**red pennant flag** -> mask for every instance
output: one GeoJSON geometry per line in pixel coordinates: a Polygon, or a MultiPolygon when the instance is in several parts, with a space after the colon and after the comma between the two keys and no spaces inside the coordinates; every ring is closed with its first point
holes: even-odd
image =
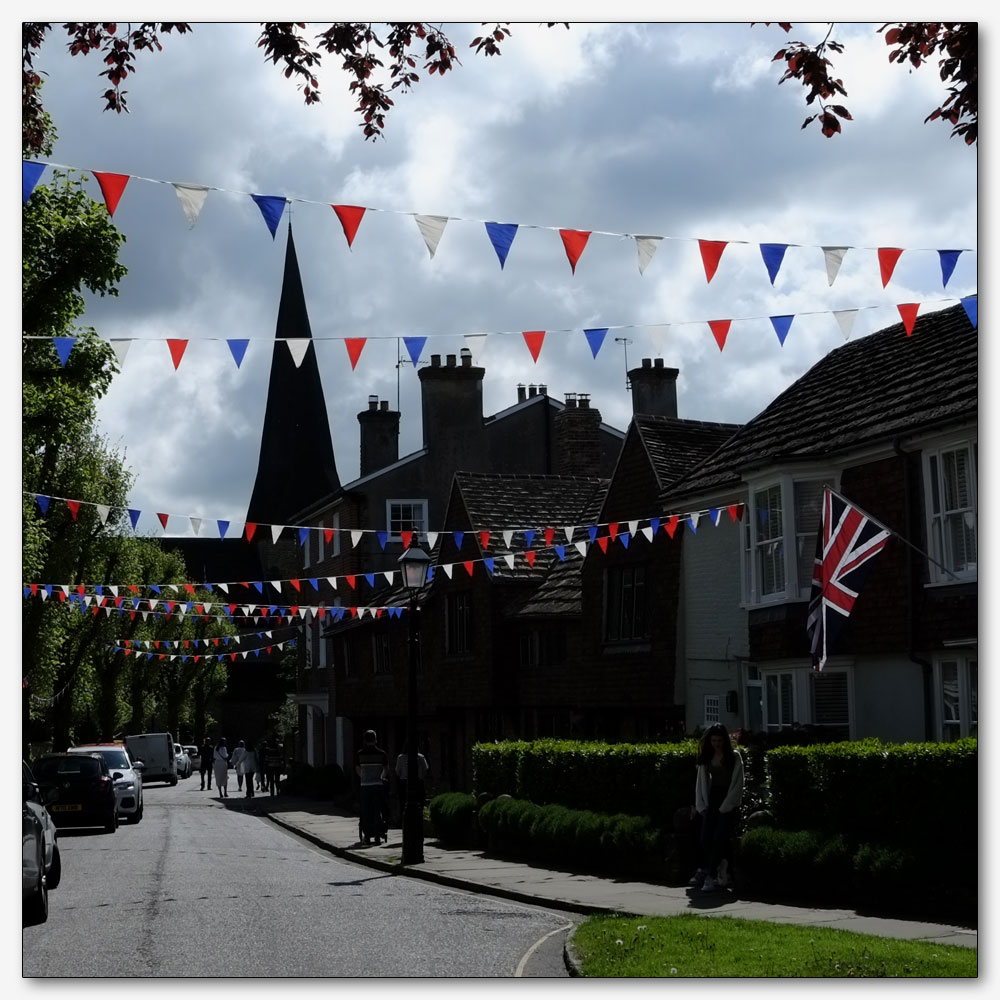
{"type": "MultiPolygon", "coordinates": [[[[220,641],[218,637],[214,637],[213,640],[213,646],[218,647],[220,643],[220,641]]],[[[235,608],[235,605],[231,606],[235,608]]]]}
{"type": "Polygon", "coordinates": [[[383,608],[380,607],[376,609],[376,619],[380,619],[383,615],[384,611],[383,612],[383,608]]]}
{"type": "Polygon", "coordinates": [[[480,544],[483,549],[489,548],[488,547],[490,536],[490,531],[485,530],[480,532],[480,544]]]}
{"type": "Polygon", "coordinates": [[[234,652],[230,654],[230,658],[232,662],[235,662],[237,654],[234,652]]]}
{"type": "Polygon", "coordinates": [[[400,535],[404,548],[409,548],[412,543],[413,531],[405,531],[401,530],[400,535]]]}
{"type": "Polygon", "coordinates": [[[273,647],[271,646],[267,646],[266,649],[267,653],[270,654],[272,650],[273,647]]]}
{"type": "Polygon", "coordinates": [[[113,216],[123,192],[130,178],[129,175],[113,173],[92,171],[100,186],[109,215],[113,216]]]}
{"type": "Polygon", "coordinates": [[[79,595],[82,596],[85,594],[85,585],[78,585],[76,589],[79,595]]]}
{"type": "Polygon", "coordinates": [[[331,205],[340,221],[349,246],[350,248],[366,209],[362,207],[346,205],[331,205]]]}
{"type": "Polygon", "coordinates": [[[715,274],[723,252],[727,245],[727,241],[709,241],[700,239],[698,241],[706,277],[708,283],[710,283],[715,274]]]}
{"type": "MultiPolygon", "coordinates": [[[[230,604],[227,606],[230,615],[234,614],[235,610],[237,609],[238,605],[234,604],[230,604]]],[[[218,640],[216,640],[215,644],[218,645],[218,640]]]]}
{"type": "Polygon", "coordinates": [[[560,230],[559,232],[562,239],[567,257],[571,265],[572,271],[575,275],[575,267],[588,241],[591,231],[560,230]]]}
{"type": "Polygon", "coordinates": [[[679,523],[679,519],[678,515],[672,515],[664,526],[670,538],[674,538],[674,535],[679,523]]]}
{"type": "Polygon", "coordinates": [[[182,586],[188,593],[192,595],[194,594],[194,587],[191,583],[187,583],[182,586]]]}
{"type": "Polygon", "coordinates": [[[189,341],[185,339],[167,339],[168,348],[169,347],[175,370],[178,369],[181,359],[185,351],[189,341]]]}
{"type": "Polygon", "coordinates": [[[66,503],[71,513],[73,520],[77,520],[77,517],[80,505],[80,501],[74,500],[67,500],[66,503]]]}
{"type": "Polygon", "coordinates": [[[34,584],[30,584],[30,592],[32,596],[37,596],[38,585],[33,583],[34,584]]]}
{"type": "Polygon", "coordinates": [[[744,504],[740,503],[739,504],[729,505],[728,510],[732,522],[734,522],[742,520],[744,508],[744,504]]]}
{"type": "Polygon", "coordinates": [[[64,603],[66,601],[67,597],[66,593],[60,590],[58,593],[59,600],[64,603]]]}
{"type": "Polygon", "coordinates": [[[474,564],[472,560],[466,560],[463,564],[469,576],[473,576],[474,564]]]}
{"type": "MultiPolygon", "coordinates": [[[[256,523],[250,522],[246,522],[245,526],[245,530],[246,536],[248,542],[252,541],[257,525],[256,523]]],[[[244,586],[248,586],[245,583],[244,586]]]]}
{"type": "Polygon", "coordinates": [[[877,253],[883,286],[886,287],[889,280],[891,279],[894,269],[903,250],[899,248],[890,248],[878,248],[877,253]]]}
{"type": "Polygon", "coordinates": [[[158,658],[157,656],[158,661],[162,661],[166,659],[166,654],[159,654],[158,658]]]}
{"type": "Polygon", "coordinates": [[[325,543],[328,545],[331,544],[333,536],[333,529],[325,529],[324,532],[325,543]]]}
{"type": "Polygon", "coordinates": [[[326,606],[319,606],[318,611],[318,617],[320,621],[322,621],[327,611],[326,606]]]}
{"type": "Polygon", "coordinates": [[[176,602],[172,601],[173,600],[169,600],[165,602],[168,612],[172,613],[176,602]]]}
{"type": "Polygon", "coordinates": [[[138,594],[139,590],[138,586],[134,585],[127,585],[129,590],[134,594],[138,594]]]}
{"type": "Polygon", "coordinates": [[[367,338],[345,338],[345,344],[351,363],[352,371],[355,370],[356,366],[366,342],[367,338]]]}
{"type": "Polygon", "coordinates": [[[193,660],[194,663],[198,663],[201,658],[202,657],[198,654],[194,655],[193,660]]]}
{"type": "Polygon", "coordinates": [[[287,582],[298,592],[302,591],[301,590],[300,583],[300,579],[291,579],[287,582]]]}
{"type": "Polygon", "coordinates": [[[546,547],[551,547],[554,536],[554,529],[550,527],[545,529],[544,534],[545,543],[546,547]]]}
{"type": "Polygon", "coordinates": [[[617,522],[611,522],[608,526],[609,535],[612,541],[616,539],[618,532],[619,526],[617,522]]]}
{"type": "Polygon", "coordinates": [[[355,588],[355,575],[347,575],[343,578],[347,581],[350,588],[353,589],[355,588]]]}
{"type": "Polygon", "coordinates": [[[292,618],[297,614],[299,609],[297,605],[292,605],[289,609],[289,617],[292,618]]]}
{"type": "Polygon", "coordinates": [[[184,648],[190,648],[190,640],[185,639],[184,642],[184,648]]]}
{"type": "Polygon", "coordinates": [[[729,331],[732,320],[714,320],[708,322],[711,330],[719,346],[720,352],[723,350],[729,331]]]}
{"type": "Polygon", "coordinates": [[[160,641],[154,641],[154,649],[159,649],[160,647],[160,641]]]}
{"type": "Polygon", "coordinates": [[[163,513],[157,513],[157,516],[163,527],[166,531],[169,514],[163,513]]]}
{"type": "Polygon", "coordinates": [[[907,336],[911,336],[918,311],[920,307],[920,303],[908,303],[896,305],[902,320],[907,336]]]}
{"type": "Polygon", "coordinates": [[[358,614],[357,607],[353,606],[349,608],[349,610],[352,618],[357,618],[358,614]]]}
{"type": "Polygon", "coordinates": [[[608,536],[599,536],[597,540],[598,545],[602,552],[606,554],[607,550],[608,540],[608,536]]]}
{"type": "Polygon", "coordinates": [[[134,621],[136,617],[137,612],[135,610],[131,610],[133,611],[130,611],[130,620],[134,621]]]}
{"type": "Polygon", "coordinates": [[[535,363],[537,363],[538,358],[545,335],[545,331],[527,331],[522,334],[535,363]]]}
{"type": "Polygon", "coordinates": [[[122,597],[115,597],[114,602],[116,609],[120,609],[122,605],[124,598],[122,597]]]}

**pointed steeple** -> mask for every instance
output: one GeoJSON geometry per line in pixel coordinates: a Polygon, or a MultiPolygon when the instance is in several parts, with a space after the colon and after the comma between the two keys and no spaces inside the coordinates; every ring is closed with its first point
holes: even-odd
{"type": "MultiPolygon", "coordinates": [[[[254,523],[287,524],[294,513],[340,489],[326,407],[314,345],[297,368],[286,344],[278,339],[274,345],[256,478],[246,519],[254,523]]],[[[276,338],[312,338],[291,228],[289,224],[283,281],[275,334],[276,338]]]]}

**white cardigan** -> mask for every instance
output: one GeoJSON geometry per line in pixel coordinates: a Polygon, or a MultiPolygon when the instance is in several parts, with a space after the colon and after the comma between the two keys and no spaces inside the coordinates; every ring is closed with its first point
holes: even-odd
{"type": "MultiPolygon", "coordinates": [[[[741,802],[744,783],[744,767],[742,757],[738,751],[734,751],[734,760],[731,781],[726,797],[720,806],[720,813],[728,813],[738,808],[741,802]]],[[[695,810],[700,814],[705,812],[708,808],[710,783],[709,768],[706,764],[699,764],[697,768],[695,795],[695,810]]]]}

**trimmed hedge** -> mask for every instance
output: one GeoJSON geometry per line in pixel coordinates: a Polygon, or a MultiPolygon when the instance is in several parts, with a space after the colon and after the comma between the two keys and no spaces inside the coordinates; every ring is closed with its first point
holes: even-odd
{"type": "Polygon", "coordinates": [[[470,794],[458,792],[447,792],[434,797],[429,804],[429,813],[435,836],[446,845],[470,846],[475,843],[475,828],[476,798],[470,794]]]}

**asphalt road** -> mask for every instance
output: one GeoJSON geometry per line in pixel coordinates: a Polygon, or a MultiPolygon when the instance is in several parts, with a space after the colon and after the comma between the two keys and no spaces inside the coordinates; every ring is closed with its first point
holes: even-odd
{"type": "Polygon", "coordinates": [[[63,881],[51,894],[48,923],[22,930],[22,972],[25,977],[465,977],[566,976],[561,957],[568,915],[379,872],[343,861],[277,827],[265,818],[243,812],[233,778],[227,802],[200,789],[197,775],[172,787],[152,783],[145,787],[145,815],[140,825],[123,825],[111,836],[95,831],[60,831],[63,881]]]}

